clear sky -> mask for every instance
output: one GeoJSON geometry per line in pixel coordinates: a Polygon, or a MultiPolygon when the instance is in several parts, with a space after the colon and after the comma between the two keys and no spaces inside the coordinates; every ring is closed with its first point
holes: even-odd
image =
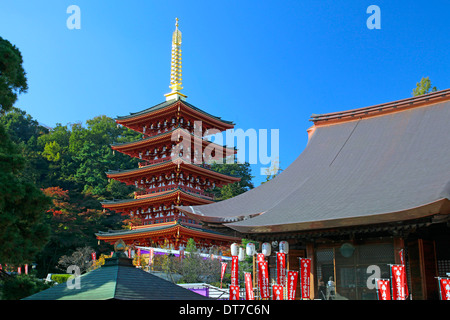
{"type": "MultiPolygon", "coordinates": [[[[0,0],[0,36],[10,41],[20,49],[24,57],[24,66],[28,75],[29,92],[21,96],[16,106],[26,111],[38,121],[49,126],[85,121],[99,115],[114,117],[139,111],[164,101],[164,94],[169,92],[171,37],[177,16],[183,36],[183,86],[189,102],[210,113],[235,122],[238,129],[279,129],[279,160],[282,168],[289,166],[306,146],[310,115],[358,108],[410,97],[417,82],[423,77],[429,76],[433,85],[440,89],[450,88],[450,26],[449,22],[450,2],[446,0],[409,1],[355,0],[301,0],[288,1],[212,0],[172,1],[150,0],[107,1],[103,0],[0,0]],[[71,14],[66,12],[70,4],[80,7],[81,29],[68,29],[66,23],[71,14]],[[366,21],[373,14],[365,12],[371,4],[380,7],[380,29],[368,29],[366,21]]],[[[263,180],[257,164],[253,170],[256,186],[263,180]]]]}

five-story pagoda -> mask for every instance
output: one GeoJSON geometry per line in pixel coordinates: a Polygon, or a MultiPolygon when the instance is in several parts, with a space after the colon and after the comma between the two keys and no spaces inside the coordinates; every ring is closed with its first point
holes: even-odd
{"type": "Polygon", "coordinates": [[[200,248],[213,246],[226,247],[239,239],[201,228],[200,224],[177,210],[175,206],[184,206],[206,204],[214,202],[212,194],[206,192],[210,189],[239,181],[240,178],[219,173],[210,169],[209,163],[216,161],[220,162],[229,157],[234,158],[236,152],[235,148],[227,148],[209,141],[203,137],[235,127],[233,123],[211,115],[185,101],[187,97],[180,92],[182,88],[181,53],[181,33],[178,29],[178,18],[172,40],[172,49],[170,93],[165,95],[166,101],[145,110],[116,118],[117,123],[142,134],[142,139],[133,142],[112,145],[112,149],[141,160],[137,169],[106,172],[108,177],[130,185],[135,185],[137,189],[134,199],[106,201],[101,204],[104,208],[139,218],[141,224],[132,226],[130,230],[99,232],[96,238],[113,244],[119,239],[123,239],[127,245],[158,247],[169,244],[174,250],[184,246],[191,237],[200,248]]]}

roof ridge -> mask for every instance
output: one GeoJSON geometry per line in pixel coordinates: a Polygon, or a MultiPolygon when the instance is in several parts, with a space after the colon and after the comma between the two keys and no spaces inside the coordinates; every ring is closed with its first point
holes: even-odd
{"type": "Polygon", "coordinates": [[[393,109],[408,107],[414,105],[418,106],[423,104],[421,103],[432,102],[437,99],[445,98],[444,100],[450,99],[450,89],[445,89],[438,91],[434,92],[417,96],[406,98],[385,103],[378,104],[360,108],[328,113],[322,114],[312,114],[310,117],[310,121],[314,122],[332,120],[336,120],[341,119],[345,117],[353,117],[358,116],[373,115],[373,112],[377,112],[390,111],[393,109]]]}
{"type": "Polygon", "coordinates": [[[115,120],[123,120],[131,118],[135,116],[138,116],[143,115],[147,113],[171,106],[176,103],[180,103],[194,110],[225,124],[230,124],[228,125],[235,124],[231,121],[222,119],[221,117],[215,116],[193,105],[192,104],[182,100],[168,100],[170,101],[165,101],[157,104],[153,106],[140,111],[134,113],[130,112],[129,115],[123,116],[116,116],[115,120]]]}

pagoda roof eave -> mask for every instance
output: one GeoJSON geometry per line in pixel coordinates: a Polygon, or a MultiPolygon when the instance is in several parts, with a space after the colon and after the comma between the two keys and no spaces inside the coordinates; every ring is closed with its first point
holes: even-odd
{"type": "Polygon", "coordinates": [[[238,152],[235,145],[233,148],[228,147],[224,145],[219,145],[213,142],[199,138],[190,132],[180,127],[178,127],[171,130],[143,139],[137,140],[130,142],[112,144],[111,147],[114,150],[121,151],[124,149],[133,149],[140,146],[144,147],[151,143],[155,142],[159,140],[164,140],[164,138],[170,137],[177,131],[182,131],[187,134],[188,134],[195,139],[203,140],[202,141],[203,144],[211,144],[224,149],[229,150],[234,153],[238,152]]]}
{"type": "Polygon", "coordinates": [[[115,119],[117,123],[124,124],[132,122],[146,118],[150,116],[153,116],[158,113],[177,104],[182,104],[191,109],[201,117],[207,118],[215,122],[220,123],[225,127],[229,128],[233,128],[235,124],[231,121],[224,120],[219,117],[210,114],[204,111],[185,101],[181,100],[168,100],[170,101],[165,101],[156,105],[138,112],[132,113],[128,115],[122,116],[117,116],[115,119]]]}
{"type": "Polygon", "coordinates": [[[199,171],[205,174],[216,177],[219,179],[235,182],[240,181],[240,177],[233,176],[217,172],[213,170],[206,168],[200,166],[195,164],[190,163],[185,160],[181,158],[177,157],[176,159],[170,159],[166,161],[137,168],[129,169],[125,170],[111,171],[107,171],[106,174],[108,178],[112,178],[114,179],[126,177],[126,176],[131,177],[150,171],[154,171],[157,167],[158,168],[162,169],[169,166],[175,166],[182,165],[186,166],[192,170],[199,171]]]}
{"type": "Polygon", "coordinates": [[[190,193],[178,188],[171,190],[147,195],[139,198],[127,199],[103,201],[101,204],[103,208],[107,208],[112,210],[117,209],[129,207],[138,205],[147,204],[155,200],[160,201],[164,198],[177,197],[179,196],[181,200],[189,199],[198,203],[199,204],[206,204],[213,203],[215,200],[208,199],[201,196],[190,193]]]}
{"type": "Polygon", "coordinates": [[[105,232],[100,231],[95,234],[98,240],[111,241],[121,239],[125,241],[129,239],[133,239],[137,236],[149,236],[157,234],[171,232],[175,231],[179,229],[190,234],[194,234],[207,236],[209,240],[210,239],[217,239],[225,241],[235,241],[241,238],[234,237],[227,235],[222,234],[213,230],[199,228],[192,226],[186,225],[179,221],[174,221],[170,222],[142,226],[129,230],[112,230],[105,232]]]}

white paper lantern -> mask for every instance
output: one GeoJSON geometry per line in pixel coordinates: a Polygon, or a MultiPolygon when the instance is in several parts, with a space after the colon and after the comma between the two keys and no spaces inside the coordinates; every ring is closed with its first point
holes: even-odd
{"type": "Polygon", "coordinates": [[[281,241],[279,244],[279,251],[282,253],[288,254],[289,250],[289,243],[286,241],[281,241]]]}
{"type": "Polygon", "coordinates": [[[241,247],[239,247],[239,251],[238,258],[239,261],[244,261],[245,257],[244,249],[241,247]]]}
{"type": "Polygon", "coordinates": [[[233,243],[231,246],[231,255],[234,256],[238,256],[238,252],[239,246],[237,243],[233,243]]]}
{"type": "Polygon", "coordinates": [[[265,243],[262,244],[262,252],[264,255],[265,256],[270,256],[271,252],[271,247],[270,243],[265,242],[265,243]]]}
{"type": "Polygon", "coordinates": [[[255,253],[255,247],[254,243],[249,242],[246,246],[246,254],[249,256],[253,256],[255,253]]]}

